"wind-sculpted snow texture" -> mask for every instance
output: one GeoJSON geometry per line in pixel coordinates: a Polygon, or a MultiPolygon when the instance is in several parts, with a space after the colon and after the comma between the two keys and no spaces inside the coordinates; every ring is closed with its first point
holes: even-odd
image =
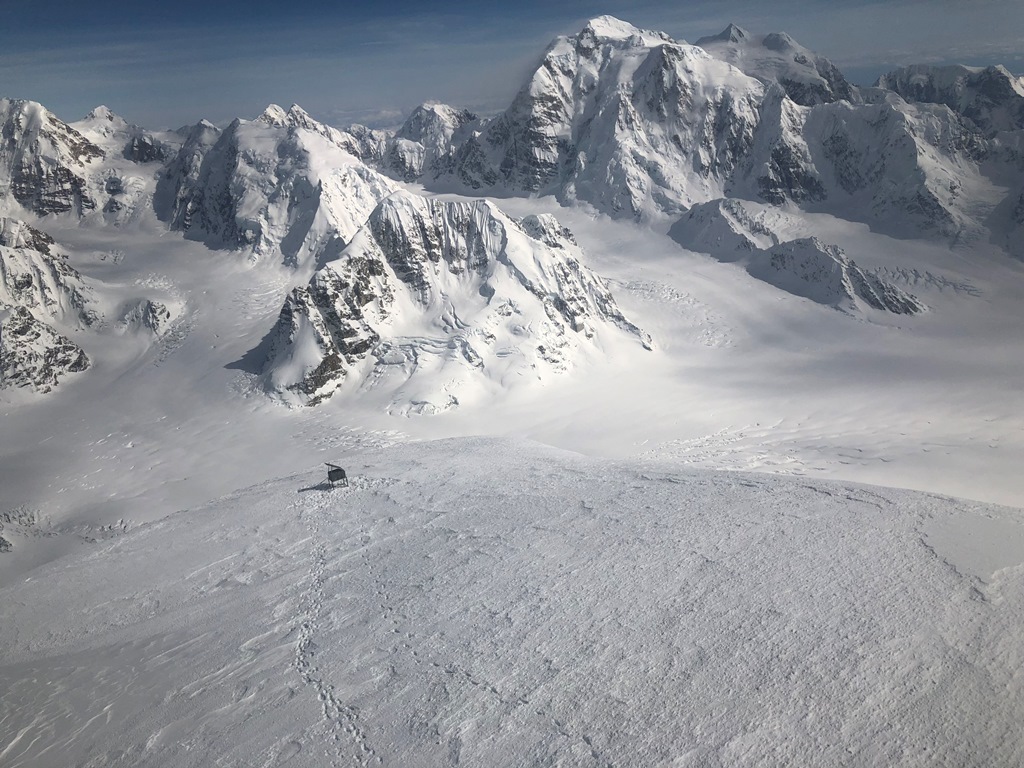
{"type": "Polygon", "coordinates": [[[194,127],[158,185],[155,202],[158,215],[175,228],[214,247],[246,250],[254,260],[274,259],[293,267],[310,265],[312,257],[332,240],[347,242],[377,204],[396,187],[391,182],[366,166],[353,153],[357,150],[355,140],[347,134],[313,120],[296,105],[287,112],[273,104],[254,122],[236,120],[222,132],[206,122],[194,127]]]}
{"type": "Polygon", "coordinates": [[[835,482],[599,460],[509,440],[458,439],[362,452],[350,465],[351,488],[328,490],[319,470],[264,483],[87,547],[0,586],[0,709],[4,768],[123,764],[183,768],[215,765],[394,766],[616,765],[1009,766],[1024,763],[1020,661],[1024,645],[1024,522],[1019,511],[923,494],[835,482]],[[979,530],[1002,541],[983,558],[972,548],[979,530]]]}
{"type": "Polygon", "coordinates": [[[398,191],[379,205],[347,248],[315,274],[308,287],[295,289],[288,298],[271,338],[265,373],[274,392],[295,392],[313,404],[332,394],[354,370],[374,380],[390,376],[428,387],[427,392],[410,396],[413,409],[430,413],[456,406],[486,383],[512,385],[517,377],[537,378],[547,371],[567,371],[586,347],[595,347],[609,332],[624,331],[649,347],[650,338],[624,318],[603,282],[580,263],[581,252],[570,234],[551,216],[530,216],[516,223],[487,201],[443,202],[398,191]],[[440,391],[430,391],[430,380],[440,378],[440,391]]]}
{"type": "Polygon", "coordinates": [[[778,232],[787,217],[772,210],[751,209],[738,200],[722,199],[692,207],[670,230],[669,235],[687,249],[711,254],[722,261],[742,263],[751,275],[795,295],[849,312],[856,312],[868,308],[899,314],[917,314],[926,307],[913,296],[871,271],[862,269],[838,246],[827,244],[815,237],[784,241],[778,232]]]}

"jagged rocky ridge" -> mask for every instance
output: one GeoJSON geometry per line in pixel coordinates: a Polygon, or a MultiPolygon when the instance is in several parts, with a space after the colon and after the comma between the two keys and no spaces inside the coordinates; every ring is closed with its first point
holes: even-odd
{"type": "Polygon", "coordinates": [[[669,235],[687,249],[707,253],[725,262],[738,262],[754,277],[792,294],[847,312],[857,312],[867,308],[897,314],[916,314],[927,309],[918,299],[872,271],[861,268],[838,246],[824,243],[816,237],[785,239],[786,217],[773,209],[757,210],[737,200],[723,199],[695,206],[670,228],[669,235]]]}
{"type": "Polygon", "coordinates": [[[313,405],[337,391],[351,375],[358,381],[391,378],[393,385],[404,387],[409,410],[435,413],[459,404],[492,385],[509,386],[522,377],[533,379],[569,369],[588,349],[596,351],[604,338],[626,334],[650,349],[650,337],[624,318],[603,281],[581,264],[579,249],[571,235],[551,216],[530,216],[516,222],[488,201],[445,202],[398,191],[380,203],[346,249],[319,270],[307,286],[292,291],[269,338],[263,375],[269,389],[313,405]]]}
{"type": "Polygon", "coordinates": [[[215,248],[243,249],[256,260],[274,259],[291,266],[305,265],[329,243],[344,245],[379,201],[396,189],[395,184],[357,159],[358,144],[352,136],[317,122],[295,105],[287,112],[273,104],[255,121],[236,120],[222,131],[204,121],[193,128],[157,185],[154,203],[158,216],[174,228],[215,248]]]}
{"type": "Polygon", "coordinates": [[[40,392],[50,392],[67,374],[85,371],[90,364],[85,352],[54,326],[65,328],[82,328],[96,323],[97,315],[89,306],[90,290],[81,277],[56,250],[53,238],[23,222],[8,218],[0,218],[0,309],[6,317],[2,324],[0,343],[0,386],[28,388],[40,392]]]}
{"type": "Polygon", "coordinates": [[[0,99],[0,197],[10,195],[17,204],[27,211],[41,215],[70,212],[81,215],[95,208],[96,201],[87,181],[89,166],[105,156],[102,149],[89,141],[77,131],[37,103],[31,101],[0,99]]]}
{"type": "Polygon", "coordinates": [[[765,251],[753,251],[745,266],[749,274],[788,292],[834,308],[850,312],[862,311],[865,306],[875,310],[904,315],[916,314],[925,310],[925,306],[913,296],[868,270],[864,270],[851,260],[839,246],[827,244],[813,237],[781,243],[765,251]]]}
{"type": "Polygon", "coordinates": [[[894,70],[878,79],[876,86],[896,92],[907,101],[943,104],[962,116],[987,135],[993,135],[1000,131],[1014,131],[1024,129],[1024,78],[1016,76],[1000,65],[986,67],[913,65],[894,70]]]}
{"type": "Polygon", "coordinates": [[[456,181],[471,189],[503,188],[518,192],[557,194],[563,202],[583,201],[614,215],[640,219],[654,211],[676,213],[692,203],[719,196],[752,144],[764,87],[756,80],[694,46],[675,42],[665,34],[641,30],[609,16],[592,20],[577,36],[558,38],[547,51],[540,66],[507,109],[434,165],[434,177],[456,181]]]}
{"type": "Polygon", "coordinates": [[[924,232],[963,240],[983,232],[997,192],[993,175],[1002,161],[1014,160],[1017,176],[1024,174],[1018,153],[994,145],[961,114],[931,103],[910,103],[890,92],[870,89],[866,96],[851,86],[830,61],[804,48],[783,33],[753,36],[734,26],[696,47],[606,16],[591,20],[579,34],[556,39],[507,111],[485,121],[451,108],[433,104],[430,146],[417,139],[424,114],[419,110],[395,137],[362,142],[360,153],[383,172],[406,181],[416,176],[430,188],[501,194],[554,194],[564,203],[582,202],[612,216],[645,220],[677,215],[692,205],[728,195],[782,204],[793,201],[808,210],[831,212],[901,234],[924,232]]]}

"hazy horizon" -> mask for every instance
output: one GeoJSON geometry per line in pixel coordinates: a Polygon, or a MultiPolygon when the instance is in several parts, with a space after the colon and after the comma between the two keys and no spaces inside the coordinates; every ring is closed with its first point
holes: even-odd
{"type": "Polygon", "coordinates": [[[3,97],[37,100],[70,122],[102,103],[133,122],[152,128],[172,128],[205,118],[218,123],[258,115],[268,103],[299,104],[316,117],[341,126],[358,121],[374,126],[395,125],[417,104],[433,99],[485,113],[504,109],[552,38],[577,32],[588,18],[607,13],[690,42],[735,23],[753,32],[786,31],[804,45],[832,59],[853,82],[864,86],[892,67],[910,63],[1001,63],[1018,72],[1024,59],[1024,9],[1007,0],[984,0],[967,4],[944,0],[900,0],[891,4],[858,0],[758,3],[749,0],[699,1],[685,7],[662,1],[565,2],[554,7],[530,0],[515,5],[434,3],[428,8],[401,0],[379,8],[340,8],[325,2],[306,0],[284,7],[269,2],[204,4],[188,0],[171,7],[134,8],[127,14],[123,5],[101,2],[83,6],[60,0],[45,8],[18,6],[0,10],[8,38],[0,58],[3,97]]]}

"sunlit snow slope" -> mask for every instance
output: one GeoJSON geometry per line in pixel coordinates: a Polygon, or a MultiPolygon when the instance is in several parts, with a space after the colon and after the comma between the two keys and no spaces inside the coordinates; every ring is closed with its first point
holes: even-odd
{"type": "Polygon", "coordinates": [[[318,470],[272,480],[86,549],[0,588],[5,620],[0,625],[0,760],[10,768],[47,765],[171,766],[250,765],[368,766],[373,765],[1015,765],[1024,760],[1021,622],[1024,609],[1024,518],[1016,511],[909,492],[759,475],[706,473],[681,467],[590,459],[522,442],[462,438],[359,453],[349,464],[351,487],[329,490],[318,470]]]}

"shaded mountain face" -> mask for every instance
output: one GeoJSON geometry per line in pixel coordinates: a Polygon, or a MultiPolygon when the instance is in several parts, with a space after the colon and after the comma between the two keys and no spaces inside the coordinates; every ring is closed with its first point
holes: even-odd
{"type": "Polygon", "coordinates": [[[790,224],[786,215],[774,209],[760,210],[739,200],[721,199],[693,207],[671,227],[668,235],[687,249],[707,253],[724,262],[738,262],[752,276],[789,293],[852,314],[872,310],[909,315],[922,312],[927,308],[912,295],[872,271],[861,268],[840,248],[814,237],[789,239],[786,232],[790,224]]]}
{"type": "Polygon", "coordinates": [[[481,396],[491,389],[564,371],[599,350],[601,342],[628,339],[650,348],[650,338],[622,316],[603,281],[580,263],[581,252],[570,234],[551,216],[531,216],[516,222],[487,201],[467,203],[443,202],[398,191],[380,203],[346,249],[317,272],[307,286],[295,289],[289,296],[268,341],[264,377],[268,388],[287,398],[314,405],[337,391],[348,379],[405,389],[404,408],[427,413],[442,411],[481,396]]]}
{"type": "Polygon", "coordinates": [[[24,209],[38,215],[70,212],[79,215],[96,208],[96,199],[87,182],[90,167],[103,158],[103,150],[37,103],[30,101],[1,99],[0,104],[0,189],[24,209]]]}
{"type": "Polygon", "coordinates": [[[765,251],[754,251],[745,267],[751,275],[795,295],[848,312],[862,312],[866,308],[896,314],[911,315],[925,311],[925,306],[914,297],[876,274],[860,267],[840,248],[812,237],[781,243],[765,251]]]}
{"type": "Polygon", "coordinates": [[[236,120],[222,132],[205,121],[193,127],[157,185],[154,201],[157,215],[175,229],[212,247],[246,250],[254,260],[275,259],[291,267],[304,265],[330,241],[347,242],[377,203],[395,189],[395,185],[355,157],[355,141],[350,135],[313,120],[296,105],[287,112],[273,104],[255,121],[236,120]]]}
{"type": "Polygon", "coordinates": [[[799,44],[784,32],[754,35],[731,23],[722,33],[698,39],[696,44],[712,55],[735,66],[746,74],[766,84],[777,83],[785,90],[787,96],[799,105],[809,106],[841,100],[852,101],[856,99],[855,90],[831,61],[799,44]]]}
{"type": "Polygon", "coordinates": [[[895,92],[910,102],[921,102],[945,105],[968,120],[981,131],[989,136],[1001,131],[1014,131],[1024,129],[1024,78],[1013,75],[1004,66],[972,67],[961,65],[944,66],[914,65],[895,70],[881,77],[875,85],[895,92]]]}
{"type": "Polygon", "coordinates": [[[410,181],[420,178],[423,174],[437,167],[453,146],[461,143],[472,136],[473,131],[479,127],[479,118],[469,111],[456,109],[442,104],[425,104],[416,108],[402,126],[388,142],[384,151],[383,164],[387,171],[398,178],[410,181]]]}

